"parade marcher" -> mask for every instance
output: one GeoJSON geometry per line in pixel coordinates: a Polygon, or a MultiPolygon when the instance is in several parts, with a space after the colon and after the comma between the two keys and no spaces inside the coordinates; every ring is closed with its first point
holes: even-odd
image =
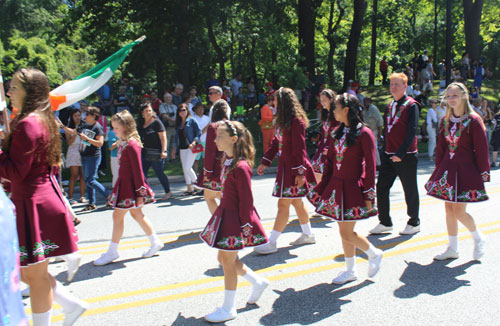
{"type": "Polygon", "coordinates": [[[223,177],[222,184],[221,203],[200,235],[201,239],[211,247],[219,249],[218,260],[223,269],[225,286],[224,297],[224,303],[221,308],[217,308],[214,312],[205,316],[206,321],[217,323],[236,318],[235,300],[238,278],[238,274],[252,284],[251,294],[247,301],[250,304],[255,304],[269,284],[269,280],[258,275],[238,259],[238,251],[248,247],[253,247],[265,244],[268,240],[258,214],[254,206],[251,185],[252,168],[255,156],[255,150],[251,134],[240,122],[225,120],[218,123],[216,140],[217,148],[225,153],[222,173],[223,177]]]}
{"type": "Polygon", "coordinates": [[[321,125],[321,131],[320,138],[318,142],[318,146],[315,154],[312,160],[312,165],[316,178],[318,184],[321,180],[328,151],[328,141],[329,135],[333,129],[339,124],[335,119],[333,112],[335,105],[335,97],[336,95],[334,91],[330,89],[324,89],[320,94],[320,102],[322,106],[321,117],[322,124],[321,125]]]}
{"type": "Polygon", "coordinates": [[[357,234],[354,230],[356,221],[366,219],[377,214],[377,210],[374,206],[375,198],[375,141],[371,130],[363,123],[362,114],[363,109],[357,97],[345,93],[336,97],[334,113],[336,120],[340,122],[340,126],[333,131],[329,143],[328,159],[325,163],[324,177],[320,183],[308,193],[308,198],[315,207],[317,213],[339,222],[339,231],[341,236],[347,270],[342,272],[332,281],[336,284],[343,284],[357,279],[355,267],[355,261],[356,247],[362,250],[369,256],[369,265],[368,278],[377,275],[382,257],[382,251],[373,246],[365,237],[357,234]]]}
{"type": "Polygon", "coordinates": [[[459,257],[458,248],[458,222],[462,223],[472,234],[474,241],[473,259],[478,260],[484,255],[484,237],[477,227],[472,216],[466,212],[467,203],[474,203],[484,201],[488,199],[483,182],[490,182],[489,152],[484,125],[481,118],[473,111],[468,100],[469,96],[467,89],[464,84],[454,82],[447,87],[444,96],[447,108],[446,117],[441,121],[436,154],[436,167],[425,187],[429,195],[445,201],[446,222],[449,239],[449,244],[446,250],[434,258],[438,260],[455,259],[459,257]]]}
{"type": "Polygon", "coordinates": [[[278,169],[272,196],[279,198],[277,216],[267,245],[254,249],[261,254],[268,254],[277,252],[276,242],[288,223],[290,204],[296,209],[302,232],[299,238],[292,242],[291,245],[298,245],[315,243],[315,238],[312,231],[308,212],[302,199],[316,183],[313,169],[307,155],[305,141],[305,130],[309,122],[307,117],[293,90],[288,88],[280,88],[274,95],[274,105],[277,109],[276,133],[271,146],[265,154],[257,170],[258,174],[262,175],[266,167],[270,166],[275,156],[278,155],[278,169]]]}
{"type": "Polygon", "coordinates": [[[147,182],[142,172],[141,153],[141,141],[138,133],[136,129],[136,124],[132,115],[126,109],[112,116],[111,121],[113,129],[117,137],[122,141],[118,148],[119,174],[118,178],[109,200],[109,204],[114,208],[113,215],[113,230],[111,242],[106,253],[102,254],[100,258],[97,259],[92,263],[97,266],[102,266],[110,263],[119,258],[118,249],[119,242],[123,234],[124,228],[124,217],[128,211],[143,230],[150,240],[151,246],[148,251],[144,252],[142,258],[151,257],[157,253],[164,245],[155,232],[151,223],[142,211],[142,207],[146,204],[154,202],[154,194],[147,182]]]}
{"type": "Polygon", "coordinates": [[[227,114],[229,106],[226,101],[221,99],[214,103],[213,107],[212,122],[208,125],[205,152],[204,165],[203,170],[199,173],[197,183],[198,188],[204,189],[204,198],[211,213],[213,215],[218,206],[216,199],[220,200],[221,182],[221,172],[222,168],[221,161],[223,156],[223,152],[218,150],[215,142],[217,131],[218,122],[225,119],[228,119],[227,114]]]}
{"type": "Polygon", "coordinates": [[[61,140],[58,126],[50,107],[49,92],[49,83],[45,74],[38,70],[29,68],[17,71],[14,75],[7,95],[10,97],[12,106],[19,109],[20,114],[12,121],[12,131],[7,137],[0,155],[0,177],[11,181],[12,201],[16,207],[17,229],[19,240],[22,281],[30,285],[31,297],[31,307],[34,326],[49,326],[53,299],[62,306],[65,314],[64,325],[71,325],[87,310],[87,304],[71,295],[48,271],[48,259],[72,253],[77,251],[76,234],[70,214],[62,193],[56,181],[56,176],[61,160],[61,140]]]}
{"type": "Polygon", "coordinates": [[[384,148],[381,154],[381,164],[377,184],[377,198],[379,218],[380,223],[369,232],[373,234],[378,234],[392,231],[393,227],[390,215],[390,205],[389,196],[396,177],[400,179],[403,186],[407,208],[407,213],[410,218],[404,230],[399,233],[406,236],[420,232],[419,207],[419,197],[417,183],[417,134],[419,111],[419,106],[413,98],[405,95],[408,81],[408,77],[402,73],[393,73],[390,77],[390,91],[394,99],[387,107],[384,118],[384,148]]]}

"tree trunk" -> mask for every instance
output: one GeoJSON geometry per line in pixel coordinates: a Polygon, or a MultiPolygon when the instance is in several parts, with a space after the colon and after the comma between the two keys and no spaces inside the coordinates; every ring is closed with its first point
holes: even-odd
{"type": "Polygon", "coordinates": [[[466,50],[470,57],[472,62],[474,60],[479,59],[481,53],[480,42],[480,26],[482,11],[484,0],[463,0],[464,18],[464,27],[466,46],[466,50]]]}
{"type": "Polygon", "coordinates": [[[437,66],[438,61],[437,60],[437,55],[438,39],[437,26],[438,22],[437,17],[438,19],[438,11],[439,13],[438,6],[438,0],[434,0],[434,25],[433,40],[434,44],[433,45],[433,59],[436,66],[437,66]]]}
{"type": "Polygon", "coordinates": [[[219,64],[219,80],[221,81],[225,79],[226,79],[225,64],[225,58],[222,50],[218,44],[213,30],[213,26],[210,14],[208,11],[205,17],[206,17],[206,19],[208,34],[209,39],[217,55],[217,60],[219,64]]]}
{"type": "Polygon", "coordinates": [[[329,81],[330,88],[334,87],[335,83],[335,79],[333,63],[333,57],[335,53],[337,43],[336,45],[335,33],[338,28],[343,17],[345,12],[345,8],[341,6],[341,0],[337,0],[338,12],[338,16],[337,20],[333,26],[333,18],[335,10],[335,1],[331,0],[331,3],[329,16],[328,31],[326,37],[329,43],[329,53],[327,59],[327,69],[329,81]]]}
{"type": "Polygon", "coordinates": [[[378,16],[377,18],[378,10],[378,0],[372,0],[372,6],[373,10],[372,17],[372,27],[371,50],[370,64],[369,81],[369,85],[374,85],[375,76],[376,62],[376,49],[377,27],[377,22],[378,16]]]}
{"type": "Polygon", "coordinates": [[[358,46],[360,41],[361,33],[363,25],[364,16],[366,9],[366,2],[363,0],[354,0],[354,9],[353,20],[347,45],[347,47],[344,68],[344,88],[348,87],[348,81],[355,78],[355,73],[357,57],[358,46]]]}
{"type": "MultiPolygon", "coordinates": [[[[187,19],[183,19],[179,25],[178,33],[179,37],[178,40],[180,55],[177,56],[178,72],[177,76],[180,78],[180,82],[185,85],[186,90],[190,82],[190,76],[191,64],[189,46],[188,38],[184,36],[187,35],[190,27],[187,19]]],[[[188,7],[186,2],[182,1],[178,5],[179,12],[180,17],[186,17],[189,13],[188,7]]]]}
{"type": "Polygon", "coordinates": [[[322,0],[299,0],[297,13],[298,15],[298,30],[299,44],[300,66],[305,67],[310,74],[314,77],[315,71],[315,27],[316,15],[315,11],[321,4],[322,0]]]}

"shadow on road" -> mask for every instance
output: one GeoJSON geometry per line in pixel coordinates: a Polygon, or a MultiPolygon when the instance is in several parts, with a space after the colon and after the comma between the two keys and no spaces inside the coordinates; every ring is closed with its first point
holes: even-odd
{"type": "Polygon", "coordinates": [[[340,299],[373,283],[372,281],[367,280],[352,287],[339,287],[338,285],[322,283],[300,291],[289,288],[284,291],[273,290],[281,296],[273,303],[273,311],[260,319],[261,325],[287,325],[294,324],[307,325],[316,323],[333,315],[340,312],[343,305],[352,301],[350,300],[340,299]]]}
{"type": "Polygon", "coordinates": [[[447,261],[434,261],[428,265],[423,265],[413,262],[407,262],[407,267],[401,276],[399,281],[406,283],[394,291],[394,295],[399,298],[408,299],[416,297],[421,294],[428,294],[433,296],[437,296],[454,291],[463,286],[469,286],[471,281],[457,279],[457,277],[466,273],[466,269],[481,262],[475,261],[471,261],[459,266],[451,267],[446,266],[452,261],[450,260],[447,261]]]}
{"type": "MultiPolygon", "coordinates": [[[[179,313],[176,319],[172,324],[172,326],[198,325],[208,325],[210,324],[206,321],[205,321],[204,317],[197,318],[195,317],[187,317],[189,318],[183,317],[181,313],[179,313]]],[[[247,304],[245,307],[237,309],[237,313],[239,314],[245,312],[257,309],[259,309],[259,305],[251,305],[247,304]]],[[[214,325],[225,325],[225,323],[218,323],[214,325]]],[[[210,311],[207,310],[207,314],[212,312],[214,310],[210,311]]],[[[207,307],[207,309],[211,309],[212,308],[207,307]]]]}

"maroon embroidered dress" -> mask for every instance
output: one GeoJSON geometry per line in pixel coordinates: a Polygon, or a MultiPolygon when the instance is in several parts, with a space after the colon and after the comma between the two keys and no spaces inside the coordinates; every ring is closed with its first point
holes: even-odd
{"type": "Polygon", "coordinates": [[[328,147],[328,141],[329,135],[334,128],[338,125],[338,121],[326,121],[328,122],[323,122],[322,127],[320,138],[318,145],[317,150],[311,162],[313,169],[315,173],[323,174],[325,160],[326,162],[328,147]]]}
{"type": "Polygon", "coordinates": [[[479,117],[475,115],[466,115],[460,118],[451,117],[449,123],[443,118],[440,124],[440,129],[436,151],[436,167],[425,187],[428,195],[447,201],[468,203],[484,201],[488,199],[484,185],[484,181],[489,181],[490,175],[489,150],[486,135],[479,117]]]}
{"type": "Polygon", "coordinates": [[[128,143],[124,142],[119,146],[118,151],[119,168],[118,177],[108,202],[113,208],[122,209],[127,209],[139,207],[136,201],[137,197],[143,197],[144,204],[146,204],[154,202],[154,193],[147,182],[142,171],[141,154],[141,148],[137,141],[133,140],[129,140],[128,143]]]}
{"type": "Polygon", "coordinates": [[[268,242],[265,232],[257,212],[254,206],[251,185],[252,170],[246,161],[240,160],[232,171],[226,172],[228,168],[232,163],[232,159],[226,159],[222,173],[223,177],[222,181],[221,200],[220,204],[203,231],[200,235],[201,239],[210,246],[221,250],[232,251],[240,250],[246,247],[252,247],[262,245],[268,242]]]}
{"type": "Polygon", "coordinates": [[[353,146],[347,147],[346,138],[349,128],[344,128],[343,136],[339,139],[334,139],[332,134],[329,140],[329,149],[323,177],[320,183],[308,193],[308,199],[316,208],[315,212],[338,221],[354,221],[368,218],[377,215],[377,210],[374,205],[375,200],[375,175],[376,171],[375,160],[375,140],[371,131],[366,125],[357,129],[357,136],[353,146]],[[368,209],[365,204],[366,199],[372,201],[372,208],[368,209]]]}
{"type": "Polygon", "coordinates": [[[217,123],[213,123],[208,126],[207,135],[205,147],[205,151],[204,166],[203,170],[198,176],[196,187],[210,190],[220,192],[221,190],[221,176],[222,162],[223,152],[218,150],[215,141],[217,130],[217,123]],[[204,176],[211,180],[205,183],[204,176]]]}
{"type": "Polygon", "coordinates": [[[15,206],[16,210],[17,229],[19,240],[21,266],[27,266],[41,262],[49,258],[72,253],[78,250],[76,243],[78,239],[73,224],[70,213],[66,206],[60,189],[55,177],[59,168],[49,166],[47,161],[49,134],[47,129],[36,114],[31,114],[19,122],[13,131],[9,153],[0,151],[0,177],[10,180],[12,194],[11,199],[15,206]]]}
{"type": "Polygon", "coordinates": [[[316,180],[313,169],[307,155],[305,141],[305,124],[301,119],[294,117],[290,127],[286,130],[281,130],[277,126],[275,136],[269,148],[262,159],[260,163],[266,166],[270,166],[275,156],[278,155],[278,169],[272,196],[283,198],[300,198],[306,196],[310,188],[316,184],[316,180]],[[303,175],[307,178],[304,186],[300,187],[295,186],[295,177],[298,175],[303,175]]]}

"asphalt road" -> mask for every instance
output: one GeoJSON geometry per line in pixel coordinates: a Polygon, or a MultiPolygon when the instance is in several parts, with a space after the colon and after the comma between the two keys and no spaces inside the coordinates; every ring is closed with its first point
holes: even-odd
{"type": "MultiPolygon", "coordinates": [[[[343,268],[342,249],[336,223],[322,218],[312,218],[317,244],[293,248],[287,244],[299,235],[300,229],[292,208],[289,227],[278,241],[279,253],[260,257],[248,249],[239,256],[247,265],[272,281],[258,305],[247,305],[246,300],[250,292],[249,284],[240,278],[237,296],[238,317],[226,325],[496,325],[500,325],[500,250],[500,223],[498,202],[500,198],[500,169],[492,170],[492,182],[486,185],[490,201],[469,205],[468,209],[487,238],[486,253],[480,263],[472,259],[473,242],[468,232],[461,228],[459,241],[460,258],[454,261],[436,262],[432,257],[445,249],[447,242],[443,202],[424,195],[424,186],[433,168],[428,160],[420,159],[418,183],[420,191],[422,231],[414,236],[400,236],[397,231],[403,229],[407,219],[403,193],[399,181],[395,183],[391,195],[391,210],[395,228],[394,233],[368,238],[385,252],[380,273],[373,279],[366,279],[367,263],[364,254],[359,254],[357,260],[358,281],[341,286],[333,285],[331,281],[343,268]]],[[[83,222],[78,226],[80,253],[84,256],[81,267],[72,283],[67,286],[74,294],[90,303],[90,308],[75,325],[206,325],[203,316],[222,304],[223,296],[222,271],[216,259],[217,251],[208,247],[199,240],[198,235],[210,217],[206,204],[200,197],[188,197],[159,202],[145,207],[144,212],[152,221],[165,246],[158,256],[147,259],[139,258],[150,244],[131,217],[127,217],[124,237],[119,247],[120,257],[117,262],[103,267],[94,267],[91,262],[106,250],[112,229],[111,210],[101,210],[79,215],[83,222]]],[[[276,211],[277,199],[271,197],[274,174],[253,178],[253,193],[256,207],[267,230],[271,231],[276,211]]],[[[62,283],[66,278],[66,263],[52,263],[50,269],[62,283]]],[[[356,230],[364,235],[379,222],[376,217],[358,223],[356,230]]],[[[62,309],[56,305],[53,312],[54,325],[62,325],[62,309]]],[[[175,195],[185,190],[184,184],[176,183],[172,185],[175,195]]],[[[28,313],[30,300],[25,300],[28,313]]],[[[156,185],[155,192],[162,193],[156,185]]]]}

